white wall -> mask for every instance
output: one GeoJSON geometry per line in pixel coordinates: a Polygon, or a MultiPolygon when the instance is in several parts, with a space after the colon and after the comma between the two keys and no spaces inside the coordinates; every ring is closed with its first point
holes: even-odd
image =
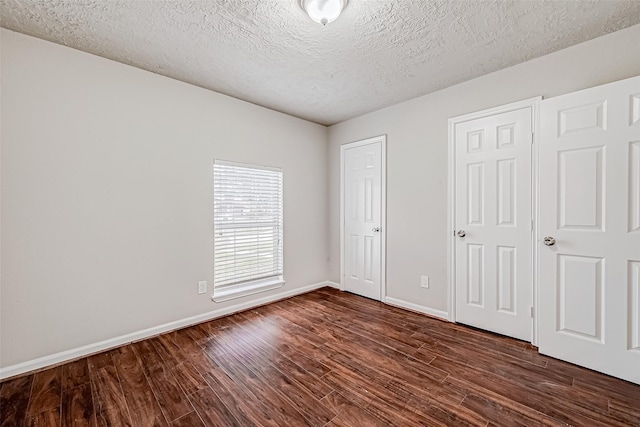
{"type": "Polygon", "coordinates": [[[212,163],[215,158],[284,168],[285,237],[285,286],[271,294],[290,291],[328,279],[327,160],[327,128],[151,73],[17,33],[1,30],[2,103],[1,158],[1,316],[0,367],[6,368],[24,362],[270,295],[262,294],[217,305],[206,295],[197,295],[197,280],[212,282],[212,163]]]}
{"type": "Polygon", "coordinates": [[[447,230],[447,128],[448,118],[540,95],[550,97],[634,76],[640,74],[640,24],[630,28],[497,72],[461,84],[335,125],[329,128],[330,148],[329,160],[330,194],[330,280],[339,282],[339,145],[383,134],[387,136],[387,295],[431,310],[447,311],[447,241],[451,230],[447,230]],[[430,275],[430,289],[420,288],[420,275],[430,275]]]}

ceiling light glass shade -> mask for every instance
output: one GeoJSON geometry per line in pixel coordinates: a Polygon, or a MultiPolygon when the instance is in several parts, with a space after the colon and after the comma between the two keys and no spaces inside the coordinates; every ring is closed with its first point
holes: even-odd
{"type": "Polygon", "coordinates": [[[325,25],[334,21],[338,18],[343,9],[347,6],[348,0],[300,0],[300,4],[312,20],[323,25],[325,25]]]}

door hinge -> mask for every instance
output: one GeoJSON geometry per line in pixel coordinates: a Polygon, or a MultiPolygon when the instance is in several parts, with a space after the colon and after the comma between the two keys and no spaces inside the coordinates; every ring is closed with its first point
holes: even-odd
{"type": "Polygon", "coordinates": [[[535,313],[534,308],[532,305],[530,308],[530,314],[531,318],[534,318],[535,317],[535,313]]]}
{"type": "Polygon", "coordinates": [[[531,132],[530,138],[531,142],[531,144],[534,144],[534,132],[531,132]]]}

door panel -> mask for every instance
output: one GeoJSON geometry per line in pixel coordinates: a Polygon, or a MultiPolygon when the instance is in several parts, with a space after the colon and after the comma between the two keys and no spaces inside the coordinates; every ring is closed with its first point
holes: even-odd
{"type": "Polygon", "coordinates": [[[343,173],[345,221],[344,227],[345,261],[343,283],[347,291],[381,301],[381,250],[382,156],[382,142],[374,142],[344,150],[344,168],[343,173]]]}
{"type": "Polygon", "coordinates": [[[600,146],[564,151],[559,151],[559,190],[560,228],[589,229],[602,231],[603,224],[602,220],[604,209],[602,193],[604,188],[604,172],[603,167],[604,147],[600,146]]]}
{"type": "Polygon", "coordinates": [[[628,277],[629,279],[629,290],[628,294],[629,300],[629,323],[631,326],[629,341],[629,349],[633,351],[640,352],[640,261],[629,261],[629,267],[628,277]]]}
{"type": "Polygon", "coordinates": [[[498,181],[496,194],[498,199],[498,226],[515,226],[515,210],[516,196],[515,192],[516,186],[516,159],[511,158],[497,161],[498,173],[497,177],[498,181]]]}
{"type": "Polygon", "coordinates": [[[515,313],[516,287],[516,248],[504,246],[497,246],[498,254],[498,311],[513,314],[515,313]]]}
{"type": "Polygon", "coordinates": [[[602,338],[603,285],[604,277],[603,259],[593,257],[558,255],[559,268],[558,311],[559,330],[583,338],[593,339],[600,342],[602,338]],[[580,304],[575,303],[580,300],[580,304]]]}
{"type": "Polygon", "coordinates": [[[484,225],[484,219],[484,163],[467,164],[468,174],[467,172],[468,182],[467,190],[468,194],[468,217],[467,224],[472,225],[484,225]]]}
{"type": "Polygon", "coordinates": [[[640,232],[640,141],[630,142],[629,167],[629,186],[630,190],[629,207],[629,232],[640,232]]]}
{"type": "Polygon", "coordinates": [[[455,206],[455,229],[467,234],[456,238],[456,321],[525,340],[531,341],[532,323],[530,313],[532,303],[531,252],[532,243],[531,220],[531,171],[532,109],[528,107],[487,117],[456,123],[454,130],[456,167],[455,206]]]}
{"type": "Polygon", "coordinates": [[[484,246],[479,244],[467,244],[468,254],[467,258],[468,262],[468,266],[467,270],[468,274],[467,283],[468,287],[467,296],[467,305],[475,305],[479,307],[484,307],[484,301],[483,297],[484,291],[484,246]]]}
{"type": "Polygon", "coordinates": [[[637,119],[637,97],[640,92],[640,76],[606,85],[545,100],[541,103],[540,126],[540,237],[555,237],[555,245],[548,246],[540,239],[539,276],[539,350],[543,353],[640,384],[640,354],[638,350],[638,266],[640,262],[640,216],[640,124],[637,119]]]}

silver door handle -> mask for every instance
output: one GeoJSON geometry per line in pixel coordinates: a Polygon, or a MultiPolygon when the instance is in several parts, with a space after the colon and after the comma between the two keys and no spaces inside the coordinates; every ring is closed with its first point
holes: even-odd
{"type": "Polygon", "coordinates": [[[374,232],[380,232],[380,227],[376,227],[371,230],[374,232]]]}
{"type": "Polygon", "coordinates": [[[556,242],[555,238],[548,236],[546,237],[544,237],[543,242],[546,246],[552,246],[556,244],[556,242]]]}
{"type": "Polygon", "coordinates": [[[456,235],[461,238],[466,236],[466,232],[464,230],[460,230],[458,231],[457,231],[456,235]]]}

